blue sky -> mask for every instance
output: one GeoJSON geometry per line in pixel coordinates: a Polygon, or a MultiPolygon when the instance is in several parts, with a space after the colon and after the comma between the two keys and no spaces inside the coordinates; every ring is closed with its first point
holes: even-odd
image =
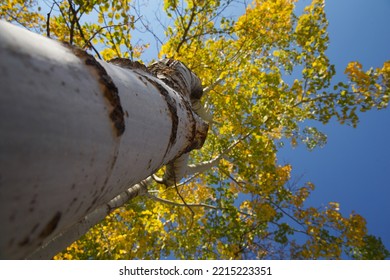
{"type": "MultiPolygon", "coordinates": [[[[364,216],[368,223],[368,228],[370,233],[381,237],[387,248],[390,249],[390,221],[388,217],[390,213],[390,149],[389,145],[390,133],[390,109],[388,109],[360,114],[360,122],[357,128],[341,125],[333,122],[325,126],[318,126],[328,137],[328,144],[323,148],[318,148],[311,152],[307,151],[303,146],[293,149],[287,146],[279,152],[278,157],[280,162],[292,163],[294,176],[298,177],[303,175],[302,182],[311,181],[317,186],[308,203],[314,206],[325,205],[332,200],[340,203],[341,212],[346,215],[354,211],[364,216]]],[[[390,1],[386,0],[340,0],[326,2],[326,10],[329,22],[329,32],[330,42],[328,53],[331,63],[336,65],[337,74],[336,79],[344,79],[343,72],[348,62],[357,60],[362,63],[364,68],[377,67],[382,66],[383,62],[390,59],[390,36],[389,32],[390,22],[390,1]]],[[[306,5],[311,1],[301,0],[302,4],[306,5]]]]}

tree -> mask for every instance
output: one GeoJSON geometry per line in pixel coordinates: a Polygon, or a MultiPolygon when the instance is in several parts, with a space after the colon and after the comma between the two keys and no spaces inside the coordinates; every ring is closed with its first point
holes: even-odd
{"type": "MultiPolygon", "coordinates": [[[[181,168],[180,174],[193,174],[180,181],[181,175],[172,180],[156,178],[164,171],[158,171],[148,191],[114,212],[56,258],[159,258],[173,255],[178,258],[296,258],[340,258],[347,254],[354,257],[377,256],[387,257],[379,239],[368,238],[365,219],[354,212],[345,218],[340,212],[338,203],[332,201],[324,208],[307,207],[304,203],[315,185],[309,181],[301,186],[292,182],[290,176],[291,166],[278,164],[276,152],[284,142],[290,141],[294,146],[303,141],[310,150],[326,144],[326,136],[314,127],[304,127],[303,122],[308,120],[326,123],[333,118],[340,122],[356,126],[358,122],[357,111],[386,108],[389,100],[389,88],[390,62],[385,62],[382,68],[365,70],[359,62],[351,62],[345,70],[349,82],[334,82],[335,68],[326,56],[328,41],[326,16],[324,10],[325,1],[315,0],[299,15],[294,13],[295,0],[259,0],[247,5],[244,15],[229,17],[229,9],[239,3],[234,1],[189,1],[164,1],[164,10],[173,23],[165,29],[167,39],[162,45],[160,55],[180,60],[200,77],[208,107],[213,115],[210,132],[202,149],[191,154],[190,162],[199,164],[181,168]]],[[[64,1],[54,3],[60,11],[34,26],[52,37],[67,41],[96,52],[92,44],[103,43],[106,47],[99,53],[105,60],[120,56],[137,58],[145,45],[133,46],[130,40],[130,29],[137,28],[137,23],[156,36],[142,18],[128,15],[142,15],[137,5],[132,6],[126,1],[64,1]],[[100,25],[81,20],[82,15],[94,13],[100,25]]],[[[174,163],[167,167],[165,175],[176,169],[174,163]]],[[[29,18],[18,17],[19,23],[24,24],[29,18]]],[[[37,16],[33,9],[25,9],[37,16]]]]}

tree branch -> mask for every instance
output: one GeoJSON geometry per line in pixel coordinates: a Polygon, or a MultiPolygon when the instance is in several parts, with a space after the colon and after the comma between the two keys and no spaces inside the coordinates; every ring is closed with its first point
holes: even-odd
{"type": "Polygon", "coordinates": [[[180,49],[185,42],[186,42],[187,38],[186,38],[193,21],[195,17],[196,13],[196,6],[195,4],[191,10],[191,12],[190,19],[187,26],[185,27],[183,35],[181,40],[178,45],[176,49],[176,53],[179,53],[180,49]]]}
{"type": "MultiPolygon", "coordinates": [[[[183,207],[196,207],[205,208],[213,210],[229,210],[230,208],[223,207],[219,207],[207,204],[201,203],[183,203],[175,202],[170,200],[164,199],[154,195],[147,193],[146,196],[147,197],[159,202],[167,204],[174,206],[183,207]]],[[[256,215],[248,213],[238,210],[237,211],[237,212],[243,215],[248,216],[254,216],[256,215]]]]}
{"type": "Polygon", "coordinates": [[[50,21],[51,13],[54,7],[55,3],[53,3],[50,9],[49,13],[47,13],[46,28],[46,33],[48,34],[46,34],[48,38],[51,38],[50,33],[50,21]]]}

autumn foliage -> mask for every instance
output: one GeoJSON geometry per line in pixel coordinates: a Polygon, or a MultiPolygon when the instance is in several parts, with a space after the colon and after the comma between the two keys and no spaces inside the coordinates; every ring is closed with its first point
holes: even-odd
{"type": "MultiPolygon", "coordinates": [[[[170,23],[166,28],[159,56],[172,58],[182,61],[201,78],[204,87],[206,104],[213,115],[210,132],[204,147],[191,155],[191,162],[196,163],[220,157],[219,164],[202,173],[184,179],[174,187],[169,188],[155,183],[149,190],[149,194],[129,201],[127,205],[115,211],[65,251],[57,255],[55,259],[155,259],[166,258],[191,259],[296,259],[385,258],[390,255],[379,238],[369,235],[364,218],[358,214],[342,215],[339,204],[334,201],[323,207],[308,207],[305,202],[315,188],[313,183],[292,183],[291,176],[292,166],[278,163],[277,154],[283,143],[289,142],[294,146],[303,143],[310,149],[326,145],[326,136],[315,127],[305,126],[305,121],[310,120],[325,124],[332,119],[354,126],[358,125],[359,112],[388,107],[390,92],[390,61],[385,62],[382,68],[365,70],[359,62],[351,62],[345,69],[346,79],[340,82],[334,81],[335,69],[326,54],[329,42],[324,0],[312,0],[302,13],[296,14],[294,0],[256,0],[240,10],[242,14],[234,14],[233,10],[241,3],[232,0],[210,1],[188,0],[165,0],[163,10],[170,23]]],[[[40,6],[34,1],[7,0],[0,5],[0,17],[54,38],[77,45],[104,59],[119,57],[139,59],[148,43],[137,44],[131,35],[139,24],[144,24],[137,2],[115,0],[73,1],[48,1],[52,6],[40,6]]],[[[155,35],[149,25],[146,30],[155,35]]]]}

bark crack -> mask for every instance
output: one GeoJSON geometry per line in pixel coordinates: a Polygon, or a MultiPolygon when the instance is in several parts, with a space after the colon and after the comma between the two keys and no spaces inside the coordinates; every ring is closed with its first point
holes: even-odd
{"type": "Polygon", "coordinates": [[[172,121],[171,131],[169,143],[167,147],[166,151],[164,155],[165,158],[165,156],[173,145],[175,144],[177,135],[178,125],[179,120],[178,118],[176,105],[176,101],[170,95],[167,89],[161,84],[155,80],[150,78],[146,76],[142,76],[149,82],[156,87],[159,92],[164,98],[168,107],[172,121]]]}

